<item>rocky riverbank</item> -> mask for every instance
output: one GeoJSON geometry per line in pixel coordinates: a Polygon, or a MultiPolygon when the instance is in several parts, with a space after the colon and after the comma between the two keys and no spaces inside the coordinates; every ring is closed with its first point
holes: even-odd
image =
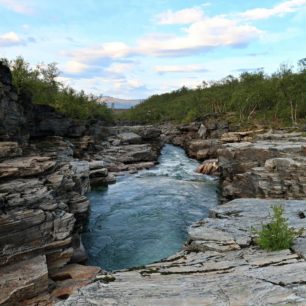
{"type": "Polygon", "coordinates": [[[81,289],[59,305],[236,305],[306,305],[305,251],[306,247],[305,232],[297,239],[291,249],[275,252],[265,252],[255,246],[254,228],[259,229],[263,223],[268,223],[271,219],[272,205],[282,205],[290,225],[298,230],[305,228],[306,203],[305,198],[305,138],[303,133],[289,133],[285,131],[268,131],[262,130],[242,132],[234,131],[229,124],[221,122],[218,126],[218,117],[207,117],[207,121],[186,126],[174,127],[169,125],[161,127],[163,141],[183,146],[190,156],[206,161],[212,158],[217,161],[220,178],[220,197],[223,202],[229,202],[210,210],[210,218],[195,223],[188,229],[189,238],[182,251],[161,262],[134,269],[113,273],[106,281],[98,277],[94,284],[81,289]]]}
{"type": "Polygon", "coordinates": [[[51,107],[42,105],[33,105],[29,94],[25,92],[17,93],[13,86],[10,72],[7,67],[0,65],[0,277],[0,305],[44,305],[68,296],[73,290],[90,282],[101,269],[81,266],[77,264],[86,260],[86,253],[79,237],[87,217],[89,202],[85,195],[92,186],[113,183],[116,179],[112,172],[127,170],[132,171],[153,166],[158,157],[161,146],[159,129],[151,127],[118,128],[106,126],[102,121],[78,122],[57,113],[51,107]]]}
{"type": "Polygon", "coordinates": [[[211,114],[199,122],[181,126],[165,125],[157,127],[149,126],[120,126],[110,127],[99,121],[77,122],[56,112],[50,107],[32,104],[30,95],[25,92],[17,93],[12,85],[10,71],[0,64],[0,305],[51,305],[61,300],[63,305],[253,305],[285,304],[306,305],[305,274],[305,235],[301,235],[291,250],[269,253],[261,251],[254,246],[254,238],[251,229],[270,219],[271,204],[282,203],[291,226],[305,229],[306,201],[306,154],[304,134],[262,130],[241,132],[219,115],[211,114]],[[89,202],[85,195],[91,187],[115,182],[117,175],[124,171],[132,172],[154,166],[163,143],[171,143],[183,147],[190,156],[215,167],[201,168],[220,174],[220,198],[224,205],[211,210],[209,219],[197,222],[189,230],[189,239],[183,251],[162,262],[129,271],[121,271],[109,276],[98,268],[81,265],[86,259],[86,252],[79,237],[87,217],[89,202]]]}
{"type": "Polygon", "coordinates": [[[221,201],[225,202],[237,198],[245,198],[306,199],[306,136],[304,132],[289,132],[285,130],[267,131],[263,129],[243,132],[237,131],[227,123],[220,120],[213,115],[200,123],[195,123],[181,127],[164,126],[162,129],[167,141],[183,147],[189,156],[206,162],[216,163],[215,171],[220,175],[220,185],[221,201]]]}
{"type": "MultiPolygon", "coordinates": [[[[189,230],[189,240],[183,251],[162,262],[133,270],[114,273],[110,282],[98,281],[91,285],[81,289],[67,300],[58,305],[191,305],[306,305],[306,276],[304,272],[306,267],[305,254],[305,237],[298,238],[292,250],[288,250],[267,253],[253,246],[253,237],[251,233],[251,227],[259,227],[261,223],[269,221],[270,205],[281,203],[277,200],[245,199],[238,199],[211,210],[211,217],[195,224],[189,230]]],[[[306,212],[306,201],[280,201],[285,207],[285,214],[291,225],[297,228],[305,227],[305,220],[300,216],[306,212]]]]}

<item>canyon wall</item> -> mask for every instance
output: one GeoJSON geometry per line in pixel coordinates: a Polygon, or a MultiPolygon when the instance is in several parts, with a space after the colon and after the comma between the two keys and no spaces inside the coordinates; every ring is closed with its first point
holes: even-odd
{"type": "MultiPolygon", "coordinates": [[[[9,69],[0,64],[0,297],[0,305],[50,305],[59,299],[66,299],[75,290],[95,280],[101,280],[92,287],[100,290],[111,279],[97,268],[77,265],[87,259],[80,237],[89,212],[89,204],[86,194],[93,186],[107,185],[116,181],[116,175],[154,166],[163,143],[171,143],[183,147],[189,156],[207,163],[217,164],[216,172],[220,177],[220,196],[222,203],[236,198],[289,199],[306,199],[306,193],[306,139],[303,133],[290,133],[281,130],[272,132],[263,130],[240,132],[223,117],[218,114],[207,115],[201,122],[177,126],[167,124],[159,127],[149,126],[107,126],[102,122],[94,120],[81,122],[66,117],[49,106],[33,104],[27,91],[16,92],[9,69]]],[[[146,274],[151,275],[151,270],[158,269],[157,275],[172,275],[167,280],[177,284],[186,283],[185,274],[207,274],[212,268],[217,274],[234,267],[240,268],[241,264],[232,263],[242,248],[247,248],[242,256],[261,256],[257,251],[253,251],[251,234],[243,235],[237,227],[241,212],[259,221],[261,216],[255,206],[261,207],[267,216],[269,201],[261,202],[242,200],[228,205],[229,211],[220,216],[212,210],[212,220],[198,222],[189,232],[190,239],[184,252],[167,263],[153,265],[138,272],[118,275],[135,285],[146,274]],[[223,267],[226,260],[231,267],[211,268],[210,257],[223,267]],[[199,264],[205,268],[208,260],[208,271],[199,271],[199,264]],[[236,203],[247,206],[245,210],[236,207],[236,203]],[[232,234],[223,234],[228,231],[227,224],[232,228],[232,234]],[[229,257],[222,252],[236,252],[229,257]]],[[[299,263],[297,267],[304,264],[299,256],[303,256],[304,239],[293,257],[289,253],[275,260],[299,263]]],[[[303,203],[299,203],[290,213],[296,219],[297,210],[302,211],[298,219],[303,219],[303,203]]],[[[90,299],[97,293],[84,290],[90,299]]],[[[71,299],[71,305],[80,300],[78,296],[71,299]]],[[[272,258],[267,264],[269,269],[273,262],[272,258]]],[[[157,278],[157,283],[162,282],[165,278],[157,278]]],[[[246,278],[246,274],[239,274],[238,277],[246,278]]],[[[216,276],[215,284],[221,279],[216,276]]],[[[127,293],[132,288],[127,285],[127,293]]],[[[248,217],[243,221],[248,224],[248,217]]],[[[191,276],[190,281],[196,280],[191,276]]]]}
{"type": "Polygon", "coordinates": [[[263,130],[238,132],[233,130],[230,125],[222,133],[218,133],[218,117],[208,119],[209,122],[216,120],[211,126],[215,127],[205,134],[209,127],[205,121],[177,127],[168,124],[162,127],[164,141],[182,146],[190,156],[201,160],[205,163],[215,161],[218,166],[217,171],[220,177],[220,197],[223,204],[209,210],[209,217],[194,223],[188,228],[188,239],[181,251],[163,260],[142,267],[114,272],[107,279],[97,278],[96,282],[79,290],[70,296],[66,301],[60,302],[57,306],[92,305],[212,305],[306,305],[306,276],[304,272],[306,265],[306,237],[305,148],[306,140],[303,133],[281,130],[272,132],[263,130]],[[256,241],[262,226],[272,221],[272,209],[275,205],[283,208],[283,216],[297,236],[290,248],[284,250],[269,252],[258,247],[256,241]]]}
{"type": "Polygon", "coordinates": [[[220,178],[220,191],[221,201],[225,202],[238,198],[254,197],[258,198],[293,199],[306,199],[306,133],[287,130],[277,130],[273,131],[262,129],[250,131],[238,131],[221,117],[211,115],[201,122],[175,127],[167,125],[162,127],[166,141],[183,147],[189,156],[197,159],[206,163],[211,161],[218,164],[217,174],[220,178]]]}
{"type": "MultiPolygon", "coordinates": [[[[80,239],[80,234],[86,221],[89,209],[89,202],[85,195],[93,185],[103,185],[114,182],[116,177],[110,172],[125,170],[133,171],[152,166],[156,162],[161,145],[159,139],[160,131],[152,127],[139,127],[133,131],[126,128],[111,128],[98,121],[78,122],[57,112],[50,106],[33,104],[29,93],[25,91],[17,93],[13,85],[10,70],[5,66],[0,64],[0,277],[0,305],[18,305],[29,299],[51,291],[58,286],[52,279],[57,279],[59,271],[69,263],[85,262],[86,254],[80,239]]],[[[42,297],[44,304],[51,300],[50,296],[42,297]]],[[[59,292],[54,298],[59,298],[65,293],[59,292]]]]}

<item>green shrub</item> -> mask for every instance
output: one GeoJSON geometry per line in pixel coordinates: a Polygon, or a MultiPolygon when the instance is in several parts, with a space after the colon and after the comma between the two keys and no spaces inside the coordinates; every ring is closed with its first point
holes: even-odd
{"type": "Polygon", "coordinates": [[[249,128],[250,124],[261,125],[267,125],[271,127],[276,127],[301,124],[305,124],[306,118],[306,59],[302,59],[295,68],[287,65],[281,65],[277,72],[270,74],[266,74],[262,69],[252,72],[242,72],[239,77],[235,77],[230,75],[219,81],[203,82],[202,85],[194,89],[183,87],[181,89],[166,93],[152,96],[142,102],[131,109],[118,114],[117,120],[145,123],[167,122],[170,121],[182,123],[187,123],[194,120],[199,120],[209,113],[235,113],[235,119],[242,128],[249,128]]]}
{"type": "Polygon", "coordinates": [[[258,231],[254,230],[254,233],[258,235],[256,240],[256,244],[261,248],[269,251],[273,251],[287,249],[291,247],[295,238],[300,235],[303,229],[298,232],[288,226],[287,220],[283,216],[284,208],[280,205],[272,206],[273,214],[272,220],[269,224],[262,225],[262,229],[258,231]]]}

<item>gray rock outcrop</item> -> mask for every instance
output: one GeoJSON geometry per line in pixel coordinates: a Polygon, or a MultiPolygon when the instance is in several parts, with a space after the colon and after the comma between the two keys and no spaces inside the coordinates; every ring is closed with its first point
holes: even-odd
{"type": "Polygon", "coordinates": [[[270,198],[297,199],[306,199],[306,179],[305,175],[306,167],[305,144],[306,138],[301,136],[301,134],[295,135],[283,133],[278,135],[263,134],[251,142],[230,143],[222,146],[218,151],[219,164],[221,171],[221,187],[223,199],[229,199],[249,197],[270,198]]]}
{"type": "Polygon", "coordinates": [[[0,305],[20,305],[24,303],[31,305],[47,305],[58,298],[62,297],[92,280],[100,268],[85,268],[74,266],[69,268],[74,274],[83,273],[84,279],[80,278],[75,282],[63,282],[58,275],[69,262],[85,262],[86,254],[79,236],[87,219],[89,204],[86,194],[92,186],[109,184],[115,181],[115,176],[108,171],[113,164],[120,164],[128,170],[126,165],[135,163],[138,168],[141,163],[151,161],[154,166],[160,148],[159,131],[151,127],[138,127],[134,132],[122,127],[114,136],[111,128],[98,121],[82,122],[76,121],[56,112],[52,107],[32,104],[31,97],[27,92],[17,93],[12,83],[11,73],[8,68],[0,64],[0,277],[0,305]],[[120,147],[112,148],[112,143],[114,137],[120,141],[120,147]],[[48,288],[54,289],[50,295],[48,288]],[[84,275],[88,275],[88,280],[84,275]]]}
{"type": "Polygon", "coordinates": [[[304,272],[306,267],[306,237],[304,231],[289,250],[268,253],[257,248],[254,244],[254,234],[253,229],[270,220],[272,204],[283,204],[289,224],[297,229],[306,228],[306,175],[306,138],[300,133],[264,133],[260,131],[237,132],[221,115],[209,114],[202,121],[182,126],[165,125],[160,128],[152,126],[118,126],[110,127],[98,121],[78,122],[56,112],[52,107],[32,104],[29,93],[22,91],[18,95],[12,84],[12,78],[8,68],[0,63],[0,305],[50,305],[61,299],[68,299],[58,305],[306,305],[306,277],[304,272]],[[114,183],[116,172],[128,171],[132,172],[154,166],[162,144],[167,142],[182,146],[191,157],[204,161],[203,170],[211,173],[211,166],[220,172],[220,187],[222,201],[235,200],[210,210],[210,218],[197,222],[190,227],[188,233],[189,237],[182,251],[163,261],[135,269],[117,272],[112,275],[105,274],[96,267],[88,267],[77,264],[87,259],[80,235],[88,214],[89,204],[86,193],[93,186],[114,183]]]}
{"type": "MultiPolygon", "coordinates": [[[[216,208],[210,211],[210,218],[192,225],[189,231],[189,241],[183,251],[161,262],[145,266],[141,268],[128,271],[120,271],[112,274],[112,282],[99,281],[81,289],[59,305],[187,305],[306,305],[305,273],[306,263],[301,241],[297,242],[291,250],[271,252],[262,251],[253,245],[254,234],[251,227],[258,227],[263,222],[269,222],[271,214],[271,205],[283,205],[285,209],[285,217],[289,219],[289,224],[297,229],[305,227],[306,218],[301,218],[302,213],[306,213],[306,201],[288,201],[249,199],[239,199],[216,208]]],[[[299,240],[306,240],[304,233],[299,240]]]]}

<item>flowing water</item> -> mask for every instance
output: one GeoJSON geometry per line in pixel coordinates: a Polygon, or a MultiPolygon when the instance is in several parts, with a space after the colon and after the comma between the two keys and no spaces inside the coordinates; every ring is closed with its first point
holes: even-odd
{"type": "Polygon", "coordinates": [[[114,270],[139,266],[157,261],[174,254],[181,249],[187,237],[187,227],[192,223],[203,218],[207,217],[208,209],[216,205],[217,201],[217,183],[213,178],[194,172],[199,163],[187,157],[183,149],[167,144],[163,149],[157,166],[150,170],[144,170],[135,175],[127,175],[119,178],[116,184],[95,190],[88,194],[91,203],[89,220],[86,230],[83,235],[83,240],[89,256],[88,264],[97,265],[106,270],[114,270]]]}

